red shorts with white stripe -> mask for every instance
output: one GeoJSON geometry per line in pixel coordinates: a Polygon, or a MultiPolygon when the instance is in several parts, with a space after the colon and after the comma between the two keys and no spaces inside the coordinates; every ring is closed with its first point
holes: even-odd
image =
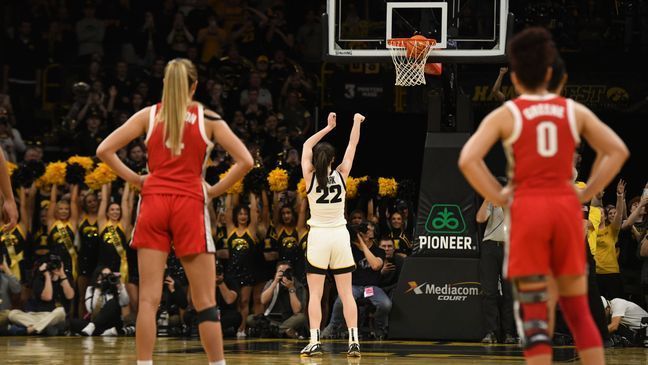
{"type": "Polygon", "coordinates": [[[584,275],[586,271],[586,246],[581,206],[574,194],[548,196],[544,195],[516,195],[510,208],[509,242],[505,264],[506,276],[510,278],[539,275],[547,275],[551,274],[555,276],[572,275],[584,275]]]}
{"type": "Polygon", "coordinates": [[[209,217],[205,203],[200,200],[191,197],[180,195],[153,194],[142,196],[139,208],[131,245],[134,249],[146,248],[169,252],[172,246],[177,257],[209,252],[215,252],[215,247],[211,232],[209,217]]]}

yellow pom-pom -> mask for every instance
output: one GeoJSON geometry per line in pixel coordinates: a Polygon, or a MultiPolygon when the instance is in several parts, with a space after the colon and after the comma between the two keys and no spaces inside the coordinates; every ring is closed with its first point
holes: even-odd
{"type": "MultiPolygon", "coordinates": [[[[226,191],[227,194],[232,194],[236,195],[237,194],[241,194],[243,191],[243,180],[241,179],[235,183],[228,189],[226,191]]],[[[219,175],[219,179],[221,180],[229,173],[229,169],[225,172],[219,175]]]]}
{"type": "Polygon", "coordinates": [[[98,182],[97,175],[93,170],[92,172],[86,175],[85,178],[85,184],[91,189],[97,191],[101,189],[102,184],[101,184],[99,180],[98,182]]]}
{"type": "Polygon", "coordinates": [[[359,184],[359,182],[363,182],[368,180],[368,176],[362,176],[364,177],[357,178],[358,182],[359,184]]]}
{"type": "Polygon", "coordinates": [[[274,192],[281,192],[287,190],[288,186],[289,176],[286,170],[280,168],[276,168],[268,174],[267,180],[269,185],[270,190],[274,192]]]}
{"type": "Polygon", "coordinates": [[[80,165],[88,172],[91,170],[94,165],[94,162],[91,157],[81,156],[76,155],[69,158],[68,157],[67,163],[70,164],[76,163],[80,165]]]}
{"type": "Polygon", "coordinates": [[[9,161],[6,161],[6,166],[9,176],[11,176],[16,168],[17,168],[17,165],[9,161]]]}
{"type": "Polygon", "coordinates": [[[360,181],[360,179],[349,176],[346,180],[346,198],[351,199],[353,199],[357,196],[358,192],[358,185],[360,181]]]}
{"type": "Polygon", "coordinates": [[[307,196],[306,191],[306,184],[304,179],[302,178],[297,185],[297,191],[300,197],[305,197],[307,196]]]}
{"type": "Polygon", "coordinates": [[[378,194],[382,197],[395,197],[397,193],[398,188],[398,184],[394,178],[382,178],[382,177],[378,179],[378,185],[379,189],[378,194]]]}
{"type": "Polygon", "coordinates": [[[97,177],[98,182],[100,182],[102,186],[103,185],[112,182],[116,180],[117,176],[114,172],[107,164],[103,163],[99,163],[97,167],[94,171],[97,177]]]}
{"type": "Polygon", "coordinates": [[[47,165],[45,171],[44,175],[42,176],[42,180],[45,184],[56,185],[61,185],[65,184],[66,169],[67,165],[65,162],[58,161],[56,162],[52,162],[47,165]]]}

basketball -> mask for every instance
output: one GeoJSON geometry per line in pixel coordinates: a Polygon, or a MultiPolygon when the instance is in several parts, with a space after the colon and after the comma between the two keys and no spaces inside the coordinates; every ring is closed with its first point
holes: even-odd
{"type": "Polygon", "coordinates": [[[413,35],[410,39],[415,41],[409,42],[405,42],[406,54],[408,58],[420,59],[426,51],[427,47],[427,38],[422,35],[413,35]]]}

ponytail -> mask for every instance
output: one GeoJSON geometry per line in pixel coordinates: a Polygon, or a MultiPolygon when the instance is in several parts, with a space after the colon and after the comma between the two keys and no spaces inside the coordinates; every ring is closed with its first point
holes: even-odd
{"type": "Polygon", "coordinates": [[[175,157],[181,154],[182,145],[184,122],[189,104],[191,103],[191,87],[197,79],[197,74],[195,66],[188,59],[174,59],[168,63],[165,70],[161,109],[156,120],[164,122],[164,138],[167,146],[175,157]]]}
{"type": "Polygon", "coordinates": [[[319,143],[313,150],[313,165],[315,169],[315,177],[319,187],[326,187],[328,183],[329,167],[333,161],[335,154],[335,150],[333,146],[328,143],[319,143]]]}

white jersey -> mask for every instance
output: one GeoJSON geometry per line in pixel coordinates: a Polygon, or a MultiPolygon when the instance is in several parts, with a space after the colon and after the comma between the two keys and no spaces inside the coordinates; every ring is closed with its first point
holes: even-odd
{"type": "Polygon", "coordinates": [[[337,227],[346,225],[346,220],[344,216],[346,188],[345,182],[340,172],[335,170],[328,176],[328,183],[326,187],[320,187],[314,174],[309,188],[307,194],[311,213],[311,217],[307,223],[312,227],[319,227],[326,228],[337,227]]]}

